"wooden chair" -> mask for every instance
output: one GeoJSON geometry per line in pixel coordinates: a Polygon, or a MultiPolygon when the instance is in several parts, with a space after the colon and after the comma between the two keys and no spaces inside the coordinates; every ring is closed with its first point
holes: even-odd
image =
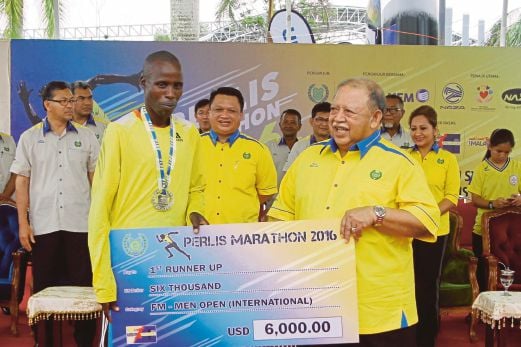
{"type": "Polygon", "coordinates": [[[456,207],[455,210],[463,219],[463,225],[459,241],[459,247],[468,249],[472,251],[472,233],[477,213],[477,209],[471,201],[463,198],[460,198],[456,207]]]}
{"type": "MultiPolygon", "coordinates": [[[[472,305],[479,293],[479,290],[476,276],[477,260],[471,250],[460,247],[460,238],[463,225],[463,219],[456,211],[449,211],[450,223],[450,233],[449,231],[442,267],[440,285],[439,302],[441,315],[453,313],[466,313],[471,314],[472,310],[472,305]]],[[[469,337],[471,341],[476,341],[476,336],[475,329],[476,319],[471,316],[471,323],[469,329],[469,337]]]]}
{"type": "Polygon", "coordinates": [[[521,291],[521,208],[517,207],[490,211],[483,214],[482,219],[483,257],[485,258],[487,282],[487,291],[503,290],[503,287],[499,281],[498,271],[503,267],[499,265],[499,261],[515,271],[514,282],[508,290],[521,291]]]}
{"type": "Polygon", "coordinates": [[[22,249],[18,237],[18,217],[16,208],[13,202],[2,201],[0,204],[0,306],[7,308],[11,316],[11,323],[10,330],[13,335],[18,335],[18,331],[17,327],[19,311],[19,304],[23,297],[25,283],[26,261],[26,254],[22,249]]]}

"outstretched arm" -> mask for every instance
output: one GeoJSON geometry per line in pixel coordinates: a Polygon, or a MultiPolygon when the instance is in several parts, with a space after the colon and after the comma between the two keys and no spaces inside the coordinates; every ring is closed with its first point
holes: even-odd
{"type": "Polygon", "coordinates": [[[87,82],[91,88],[91,89],[95,89],[98,85],[108,84],[112,84],[121,83],[130,84],[136,87],[140,91],[141,89],[139,84],[139,80],[142,73],[142,70],[136,73],[131,75],[106,74],[97,75],[87,80],[87,82]]]}
{"type": "Polygon", "coordinates": [[[24,81],[23,80],[18,83],[17,93],[24,107],[24,109],[29,120],[33,125],[37,124],[43,120],[38,116],[33,107],[29,102],[30,94],[32,93],[33,89],[28,90],[24,81]]]}

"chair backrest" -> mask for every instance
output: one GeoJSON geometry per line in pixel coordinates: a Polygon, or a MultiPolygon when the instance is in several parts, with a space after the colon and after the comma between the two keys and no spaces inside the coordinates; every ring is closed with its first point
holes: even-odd
{"type": "Polygon", "coordinates": [[[460,247],[460,241],[461,233],[463,225],[463,220],[459,213],[453,210],[449,210],[449,218],[450,226],[449,233],[447,237],[447,242],[445,247],[444,258],[446,258],[450,256],[454,253],[458,251],[460,247]]]}
{"type": "Polygon", "coordinates": [[[464,248],[472,250],[472,233],[473,227],[475,223],[475,219],[477,214],[477,208],[471,202],[467,202],[463,199],[459,199],[456,209],[459,214],[462,218],[463,222],[460,240],[459,245],[464,248]]]}
{"type": "Polygon", "coordinates": [[[1,202],[0,205],[0,279],[11,279],[12,273],[12,253],[19,249],[21,247],[18,234],[18,216],[16,207],[13,203],[7,202],[1,202]]]}
{"type": "Polygon", "coordinates": [[[514,283],[521,284],[521,208],[507,208],[509,209],[494,210],[483,214],[482,219],[483,255],[493,255],[501,262],[515,271],[514,283]]]}

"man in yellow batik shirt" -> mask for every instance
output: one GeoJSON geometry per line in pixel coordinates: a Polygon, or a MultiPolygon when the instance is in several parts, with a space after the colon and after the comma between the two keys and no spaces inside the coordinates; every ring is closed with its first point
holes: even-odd
{"type": "Polygon", "coordinates": [[[260,206],[272,196],[277,193],[277,174],[269,149],[263,144],[239,131],[240,123],[243,117],[244,100],[240,91],[230,87],[221,87],[210,94],[210,120],[211,130],[202,135],[201,144],[204,159],[207,185],[205,191],[205,216],[211,224],[258,222],[260,206]]]}
{"type": "Polygon", "coordinates": [[[440,219],[440,212],[427,184],[421,167],[409,156],[388,141],[381,138],[379,130],[385,103],[383,91],[379,85],[367,79],[350,79],[340,84],[333,101],[329,121],[332,137],[328,142],[316,143],[299,155],[284,177],[278,197],[269,212],[270,218],[278,220],[295,220],[339,217],[341,235],[349,242],[355,241],[357,285],[359,318],[360,346],[412,346],[416,344],[415,329],[417,318],[414,284],[412,244],[413,238],[434,242],[440,219]]]}

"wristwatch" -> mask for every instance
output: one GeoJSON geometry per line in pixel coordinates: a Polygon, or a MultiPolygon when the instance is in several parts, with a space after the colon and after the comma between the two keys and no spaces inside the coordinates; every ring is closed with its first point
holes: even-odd
{"type": "Polygon", "coordinates": [[[377,227],[382,225],[384,218],[386,214],[386,210],[385,207],[376,205],[378,206],[376,206],[373,207],[374,212],[376,216],[376,220],[373,226],[377,227]]]}

